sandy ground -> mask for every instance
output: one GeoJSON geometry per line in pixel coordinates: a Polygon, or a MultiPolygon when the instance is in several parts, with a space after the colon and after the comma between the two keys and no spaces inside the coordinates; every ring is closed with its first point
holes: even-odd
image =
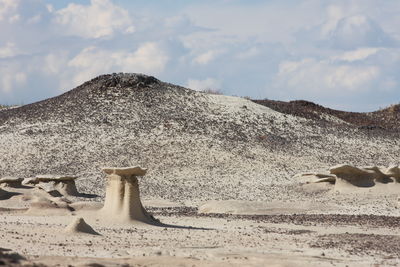
{"type": "MultiPolygon", "coordinates": [[[[50,266],[100,266],[94,263],[106,266],[291,266],[395,266],[400,264],[400,253],[398,249],[400,242],[399,217],[370,215],[334,215],[335,207],[330,207],[332,214],[321,214],[327,207],[316,204],[299,202],[295,205],[286,203],[254,203],[233,201],[225,202],[210,202],[203,206],[213,209],[219,209],[219,213],[199,213],[197,207],[177,207],[175,203],[160,199],[143,202],[149,211],[166,226],[159,227],[136,222],[124,223],[112,223],[95,216],[96,210],[77,209],[72,211],[59,208],[38,207],[27,212],[30,203],[28,195],[33,189],[3,188],[8,191],[22,193],[0,201],[0,247],[9,249],[22,255],[32,264],[44,264],[50,266]],[[77,217],[81,217],[101,235],[67,232],[65,228],[77,217]],[[243,215],[247,207],[255,206],[250,215],[243,215]],[[226,214],[230,207],[237,214],[226,214]],[[220,209],[225,206],[225,211],[220,209]]],[[[98,207],[102,204],[88,201],[86,207],[98,207]]]]}

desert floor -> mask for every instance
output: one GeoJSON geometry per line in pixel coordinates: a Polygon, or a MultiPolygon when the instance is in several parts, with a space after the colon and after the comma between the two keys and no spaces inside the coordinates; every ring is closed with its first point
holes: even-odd
{"type": "MultiPolygon", "coordinates": [[[[35,194],[44,193],[33,189],[17,189],[7,188],[8,192],[15,193],[0,201],[0,247],[7,249],[3,254],[18,253],[25,259],[14,258],[14,264],[43,264],[47,266],[104,266],[298,266],[367,266],[400,265],[400,253],[399,249],[400,242],[399,217],[375,215],[356,215],[336,214],[331,210],[330,215],[314,209],[313,214],[304,214],[301,202],[274,204],[274,208],[264,210],[258,214],[246,215],[234,214],[198,213],[197,207],[184,207],[167,201],[157,200],[143,201],[146,209],[165,225],[161,226],[152,226],[137,222],[123,223],[111,222],[95,215],[101,204],[99,199],[74,199],[80,203],[74,210],[48,205],[37,205],[30,207],[32,201],[27,192],[34,190],[35,194]],[[77,232],[68,232],[64,229],[77,217],[82,217],[100,235],[94,235],[77,232]]],[[[48,197],[52,202],[56,198],[48,197]]],[[[234,205],[228,201],[225,205],[234,205]]]]}

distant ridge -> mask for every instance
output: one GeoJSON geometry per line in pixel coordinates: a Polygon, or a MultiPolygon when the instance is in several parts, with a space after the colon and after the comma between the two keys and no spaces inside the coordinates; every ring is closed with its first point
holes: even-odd
{"type": "Polygon", "coordinates": [[[323,115],[325,114],[333,116],[350,124],[361,128],[370,130],[375,129],[396,130],[400,129],[400,104],[390,106],[390,107],[373,112],[367,112],[363,113],[359,112],[349,112],[331,109],[322,106],[309,101],[299,100],[287,102],[282,101],[266,100],[253,100],[254,102],[268,107],[280,112],[309,119],[318,120],[324,120],[323,115]]]}

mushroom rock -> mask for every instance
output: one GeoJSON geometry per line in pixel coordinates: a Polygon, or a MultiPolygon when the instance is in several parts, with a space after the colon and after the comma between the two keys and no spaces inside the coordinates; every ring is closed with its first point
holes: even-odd
{"type": "Polygon", "coordinates": [[[21,183],[23,180],[23,178],[11,177],[3,177],[1,178],[0,179],[0,186],[3,187],[12,187],[17,188],[22,186],[21,183]]]}
{"type": "Polygon", "coordinates": [[[93,229],[90,225],[85,222],[83,218],[79,217],[75,219],[63,230],[67,233],[72,234],[77,234],[81,233],[95,235],[101,235],[93,229]]]}
{"type": "Polygon", "coordinates": [[[101,213],[111,220],[116,221],[138,221],[154,225],[160,223],[156,219],[145,210],[141,202],[140,197],[138,181],[138,176],[144,176],[147,170],[139,167],[129,167],[125,168],[103,168],[103,170],[107,175],[105,203],[103,207],[100,211],[101,213]]]}
{"type": "Polygon", "coordinates": [[[76,177],[72,176],[54,175],[40,175],[33,178],[28,178],[29,180],[25,179],[23,183],[26,184],[33,184],[37,187],[51,194],[57,192],[62,195],[80,196],[76,188],[75,181],[76,177]]]}

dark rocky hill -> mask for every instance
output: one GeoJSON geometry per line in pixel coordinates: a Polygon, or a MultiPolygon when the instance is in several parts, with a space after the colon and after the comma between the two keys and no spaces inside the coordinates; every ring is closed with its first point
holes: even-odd
{"type": "Polygon", "coordinates": [[[308,101],[300,100],[287,102],[270,100],[264,99],[266,100],[252,100],[256,103],[266,106],[279,112],[314,120],[317,120],[321,122],[325,121],[324,114],[333,116],[349,124],[359,128],[372,130],[375,129],[381,129],[391,131],[396,131],[400,130],[400,104],[390,106],[390,107],[373,112],[365,112],[365,113],[341,111],[328,108],[322,106],[308,101]]]}

